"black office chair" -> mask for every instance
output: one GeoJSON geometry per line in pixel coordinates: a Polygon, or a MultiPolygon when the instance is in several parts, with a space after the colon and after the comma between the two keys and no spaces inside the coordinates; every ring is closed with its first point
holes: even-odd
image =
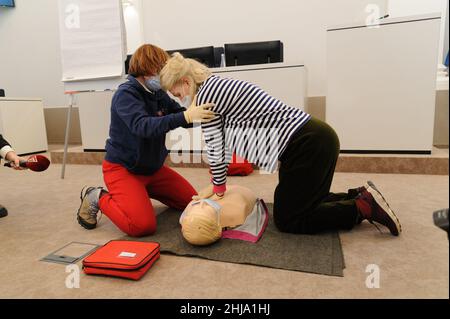
{"type": "Polygon", "coordinates": [[[188,48],[183,49],[167,50],[165,51],[171,55],[176,52],[178,52],[182,54],[185,58],[189,58],[194,59],[204,64],[209,67],[214,67],[215,63],[215,51],[213,46],[208,46],[204,47],[188,48]]]}
{"type": "Polygon", "coordinates": [[[133,55],[127,55],[127,58],[125,62],[125,74],[129,74],[129,67],[132,56],[133,55]]]}
{"type": "Polygon", "coordinates": [[[253,42],[245,43],[230,43],[224,45],[227,66],[250,65],[254,64],[277,63],[284,62],[284,45],[279,39],[274,41],[253,42]]]}
{"type": "Polygon", "coordinates": [[[224,55],[224,47],[214,47],[214,66],[216,67],[220,67],[221,65],[221,58],[223,53],[224,55]]]}

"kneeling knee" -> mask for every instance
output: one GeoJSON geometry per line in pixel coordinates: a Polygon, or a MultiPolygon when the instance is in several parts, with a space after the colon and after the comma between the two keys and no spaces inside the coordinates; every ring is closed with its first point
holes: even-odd
{"type": "Polygon", "coordinates": [[[276,217],[276,215],[274,215],[274,223],[277,228],[280,232],[289,233],[288,227],[286,222],[283,221],[276,217]]]}
{"type": "Polygon", "coordinates": [[[156,225],[154,224],[150,224],[148,225],[143,225],[135,226],[137,225],[132,225],[127,232],[128,235],[132,237],[141,237],[153,235],[156,231],[156,225]]]}
{"type": "Polygon", "coordinates": [[[312,235],[316,233],[310,229],[304,223],[297,221],[298,222],[289,221],[291,222],[282,221],[278,218],[274,218],[274,223],[278,230],[283,233],[298,234],[308,235],[312,235]]]}

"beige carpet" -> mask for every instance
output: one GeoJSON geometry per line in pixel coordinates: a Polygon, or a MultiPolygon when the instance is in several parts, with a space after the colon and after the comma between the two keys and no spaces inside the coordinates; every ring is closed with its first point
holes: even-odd
{"type": "MultiPolygon", "coordinates": [[[[332,189],[337,191],[361,185],[368,179],[372,179],[383,192],[402,221],[404,232],[400,238],[394,238],[387,234],[381,234],[370,224],[365,223],[351,232],[340,233],[346,264],[343,278],[325,276],[245,265],[233,264],[191,258],[163,255],[152,270],[139,282],[81,275],[81,289],[68,289],[65,285],[66,274],[64,266],[39,261],[42,257],[72,241],[100,244],[123,235],[106,217],[102,219],[98,228],[92,231],[83,230],[76,222],[75,214],[79,204],[79,191],[83,185],[102,184],[101,166],[68,166],[65,180],[59,180],[61,166],[53,165],[50,170],[42,174],[27,172],[14,172],[0,167],[0,202],[9,209],[10,215],[0,221],[0,298],[7,298],[449,298],[449,253],[447,235],[432,224],[432,211],[449,206],[449,176],[352,174],[336,173],[332,189]],[[366,267],[370,264],[377,264],[380,268],[380,289],[370,289],[366,287],[366,267]]],[[[243,178],[230,178],[229,183],[237,183],[252,188],[267,202],[273,201],[273,190],[277,179],[276,175],[255,175],[243,178]]],[[[197,187],[206,185],[208,178],[207,169],[176,169],[197,187]]],[[[162,211],[166,208],[155,201],[158,211],[162,211]]]]}

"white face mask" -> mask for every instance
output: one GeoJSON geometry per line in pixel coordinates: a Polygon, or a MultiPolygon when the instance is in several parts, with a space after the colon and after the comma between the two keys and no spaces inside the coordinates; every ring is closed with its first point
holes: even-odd
{"type": "Polygon", "coordinates": [[[188,95],[181,101],[181,106],[187,109],[191,106],[192,102],[192,96],[188,95]]]}
{"type": "Polygon", "coordinates": [[[222,209],[221,205],[215,201],[210,199],[201,199],[203,200],[194,201],[189,204],[183,212],[179,219],[179,223],[181,224],[184,218],[192,208],[193,207],[205,203],[212,207],[216,216],[217,220],[219,220],[222,209]]]}
{"type": "MultiPolygon", "coordinates": [[[[181,106],[187,109],[188,108],[191,106],[193,100],[192,95],[185,94],[185,96],[181,101],[181,106]]],[[[184,92],[184,88],[183,86],[183,90],[184,92]]]]}

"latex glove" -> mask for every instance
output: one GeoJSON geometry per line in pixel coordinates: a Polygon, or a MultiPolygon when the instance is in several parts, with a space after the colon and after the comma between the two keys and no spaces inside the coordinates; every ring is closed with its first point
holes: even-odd
{"type": "Polygon", "coordinates": [[[198,195],[195,195],[191,198],[194,200],[208,199],[209,198],[216,201],[222,199],[224,195],[225,194],[215,194],[213,191],[213,184],[211,184],[206,187],[198,192],[198,195]]]}
{"type": "Polygon", "coordinates": [[[213,190],[213,186],[214,185],[210,184],[209,185],[198,192],[198,195],[194,195],[192,198],[193,200],[197,200],[206,199],[212,197],[214,194],[213,190]]]}
{"type": "Polygon", "coordinates": [[[211,197],[209,198],[214,201],[219,201],[224,198],[225,194],[226,193],[218,194],[217,193],[215,194],[211,197]]]}
{"type": "Polygon", "coordinates": [[[209,109],[215,106],[215,104],[213,103],[206,103],[196,107],[196,103],[197,97],[196,95],[191,105],[184,113],[185,118],[188,124],[190,124],[194,122],[206,123],[211,121],[215,116],[217,114],[209,109]]]}
{"type": "Polygon", "coordinates": [[[20,162],[26,162],[26,159],[23,158],[18,156],[14,151],[11,151],[6,154],[5,159],[11,163],[11,168],[15,169],[16,170],[25,170],[25,168],[23,168],[20,166],[20,162]]]}

